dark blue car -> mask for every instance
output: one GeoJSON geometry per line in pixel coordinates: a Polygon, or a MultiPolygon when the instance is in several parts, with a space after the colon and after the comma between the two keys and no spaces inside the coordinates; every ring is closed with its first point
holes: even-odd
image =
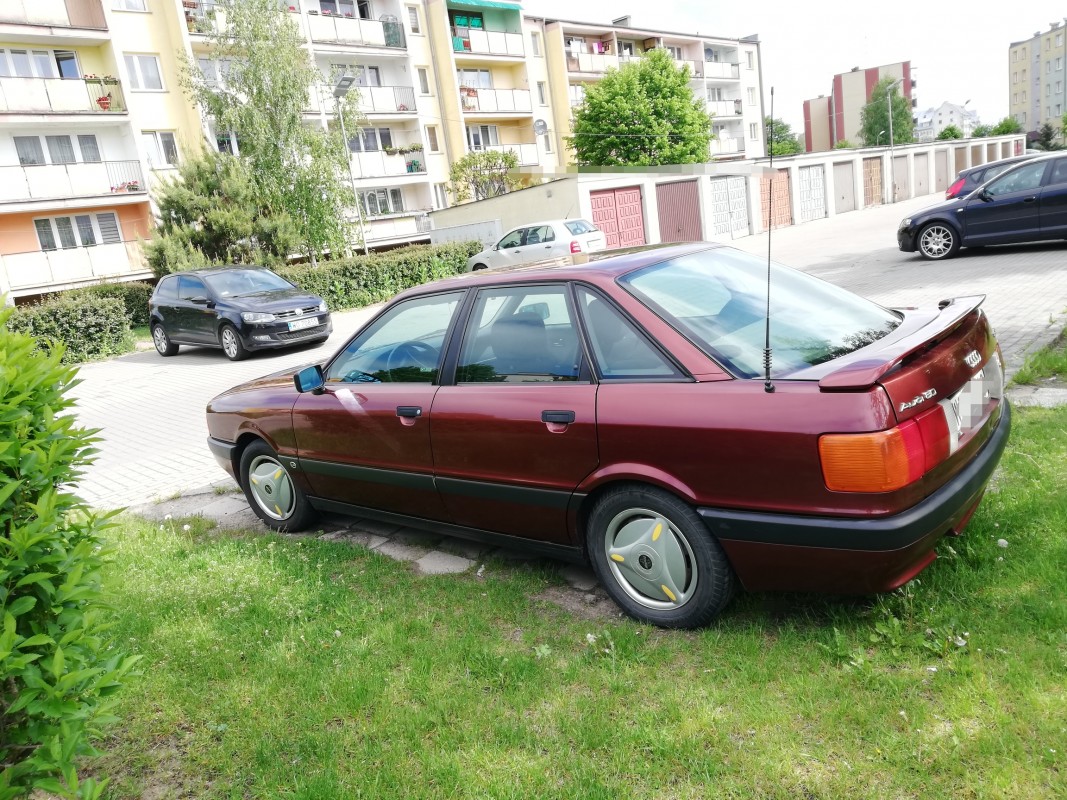
{"type": "Polygon", "coordinates": [[[1051,154],[1022,162],[994,178],[966,196],[947,201],[923,210],[901,221],[897,234],[899,249],[905,252],[917,252],[925,258],[938,260],[952,257],[963,247],[1029,242],[1067,238],[1067,154],[1051,154]]]}

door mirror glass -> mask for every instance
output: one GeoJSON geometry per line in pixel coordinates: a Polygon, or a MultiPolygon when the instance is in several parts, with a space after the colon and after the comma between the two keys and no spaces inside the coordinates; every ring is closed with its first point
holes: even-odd
{"type": "Polygon", "coordinates": [[[519,310],[520,313],[526,312],[538,315],[541,320],[548,320],[550,313],[548,302],[538,302],[536,303],[532,303],[522,306],[519,310]]]}
{"type": "Polygon", "coordinates": [[[196,296],[190,298],[189,302],[190,302],[196,305],[201,305],[205,306],[208,305],[208,298],[205,296],[196,296]]]}
{"type": "Polygon", "coordinates": [[[316,392],[322,390],[325,382],[322,370],[319,365],[314,365],[301,370],[294,375],[294,383],[297,391],[301,393],[310,392],[316,392]]]}

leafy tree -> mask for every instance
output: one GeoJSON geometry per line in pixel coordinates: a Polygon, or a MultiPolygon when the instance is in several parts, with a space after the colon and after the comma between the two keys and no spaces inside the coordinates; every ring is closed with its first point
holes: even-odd
{"type": "MultiPolygon", "coordinates": [[[[861,137],[867,146],[877,145],[879,133],[890,130],[889,117],[889,106],[887,102],[887,89],[897,79],[887,76],[878,81],[872,90],[870,100],[861,110],[861,137]]],[[[890,94],[892,101],[892,143],[897,144],[914,142],[913,132],[914,125],[910,103],[897,86],[890,94]]]]}
{"type": "Polygon", "coordinates": [[[504,194],[517,188],[523,183],[513,172],[519,165],[518,157],[514,151],[477,151],[469,153],[452,164],[450,170],[450,189],[457,201],[481,200],[504,194]]]}
{"type": "Polygon", "coordinates": [[[803,148],[796,134],[792,132],[791,126],[783,120],[766,117],[765,122],[769,146],[768,150],[771,155],[776,156],[790,155],[802,152],[803,148]]]}
{"type": "Polygon", "coordinates": [[[1012,117],[1007,116],[995,124],[991,130],[991,135],[996,136],[1015,134],[1023,132],[1021,124],[1012,117]]]}
{"type": "Polygon", "coordinates": [[[586,89],[584,102],[574,110],[573,136],[567,139],[568,145],[574,150],[578,164],[584,166],[662,165],[705,162],[709,160],[709,144],[712,139],[711,120],[703,102],[695,97],[689,86],[689,66],[676,67],[668,52],[658,48],[616,70],[609,69],[602,80],[586,89]]]}
{"type": "Polygon", "coordinates": [[[834,149],[851,149],[855,146],[847,139],[842,139],[837,141],[834,145],[834,149]]]}
{"type": "Polygon", "coordinates": [[[1056,128],[1048,120],[1038,129],[1038,136],[1034,146],[1037,149],[1048,151],[1061,149],[1061,146],[1055,141],[1058,135],[1056,128]]]}
{"type": "Polygon", "coordinates": [[[972,136],[976,138],[984,138],[992,135],[992,126],[983,124],[979,124],[972,130],[972,136]]]}
{"type": "Polygon", "coordinates": [[[208,151],[200,155],[185,158],[179,167],[179,178],[162,185],[155,193],[159,216],[154,238],[145,245],[148,263],[156,276],[216,264],[279,264],[300,245],[300,233],[297,225],[284,209],[273,210],[259,197],[248,161],[228,154],[208,151]]]}
{"type": "Polygon", "coordinates": [[[949,124],[936,137],[937,140],[952,140],[964,138],[963,133],[957,126],[949,124]]]}
{"type": "MultiPolygon", "coordinates": [[[[210,80],[191,58],[185,65],[182,82],[188,94],[215,120],[216,129],[235,131],[242,162],[246,163],[253,205],[271,219],[287,216],[298,231],[298,242],[311,258],[327,251],[338,254],[346,248],[355,232],[337,210],[353,207],[355,201],[347,173],[349,151],[337,132],[303,124],[303,112],[323,78],[309,57],[303,36],[289,14],[279,13],[278,0],[221,0],[216,7],[217,23],[208,34],[213,56],[226,66],[218,80],[210,80]]],[[[357,133],[359,120],[355,108],[355,91],[337,101],[338,114],[344,114],[346,130],[357,133]]]]}

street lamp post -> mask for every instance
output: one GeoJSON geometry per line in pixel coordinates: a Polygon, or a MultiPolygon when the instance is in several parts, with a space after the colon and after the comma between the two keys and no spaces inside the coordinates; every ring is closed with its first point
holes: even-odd
{"type": "Polygon", "coordinates": [[[887,86],[886,92],[887,96],[887,102],[889,138],[889,148],[890,196],[890,203],[895,203],[895,174],[893,158],[894,139],[893,130],[893,111],[891,94],[893,89],[902,83],[903,79],[898,79],[887,86]]]}
{"type": "Polygon", "coordinates": [[[340,106],[340,99],[346,95],[355,83],[355,77],[345,74],[339,78],[334,88],[335,106],[340,124],[342,136],[344,143],[347,164],[355,202],[361,240],[364,254],[369,255],[363,217],[360,200],[356,186],[356,179],[352,168],[351,159],[344,121],[340,106]]]}
{"type": "Polygon", "coordinates": [[[876,138],[876,147],[880,146],[880,142],[881,136],[885,135],[886,131],[882,129],[878,134],[876,138]]]}

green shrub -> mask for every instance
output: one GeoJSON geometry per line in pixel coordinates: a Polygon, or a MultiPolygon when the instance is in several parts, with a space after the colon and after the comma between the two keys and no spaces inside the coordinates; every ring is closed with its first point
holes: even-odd
{"type": "Polygon", "coordinates": [[[484,249],[478,241],[436,245],[415,245],[381,253],[322,263],[316,266],[304,265],[275,268],[274,271],[307,291],[321,296],[332,310],[359,307],[383,301],[403,290],[436,279],[459,274],[465,271],[467,259],[484,249]]]}
{"type": "MultiPolygon", "coordinates": [[[[99,736],[99,727],[110,721],[111,696],[137,659],[115,650],[105,634],[107,625],[99,574],[107,553],[101,538],[111,515],[97,516],[66,489],[77,479],[79,468],[90,463],[92,432],[76,428],[66,393],[75,379],[76,369],[62,366],[62,346],[41,353],[31,337],[9,330],[5,325],[13,310],[0,311],[0,710],[0,800],[24,797],[34,789],[70,798],[99,798],[106,782],[78,776],[74,761],[96,752],[91,742],[99,736]]],[[[117,308],[121,302],[105,300],[117,308]]]]}
{"type": "Polygon", "coordinates": [[[63,296],[34,305],[18,307],[5,323],[10,330],[27,334],[36,338],[38,347],[47,352],[57,350],[62,353],[64,363],[74,363],[129,352],[133,347],[126,307],[122,299],[115,297],[99,297],[83,294],[63,296]]]}
{"type": "Polygon", "coordinates": [[[53,297],[55,298],[66,296],[112,297],[121,298],[124,302],[127,316],[131,326],[147,326],[149,321],[148,303],[154,287],[150,283],[139,281],[104,283],[73,290],[53,297]]]}

